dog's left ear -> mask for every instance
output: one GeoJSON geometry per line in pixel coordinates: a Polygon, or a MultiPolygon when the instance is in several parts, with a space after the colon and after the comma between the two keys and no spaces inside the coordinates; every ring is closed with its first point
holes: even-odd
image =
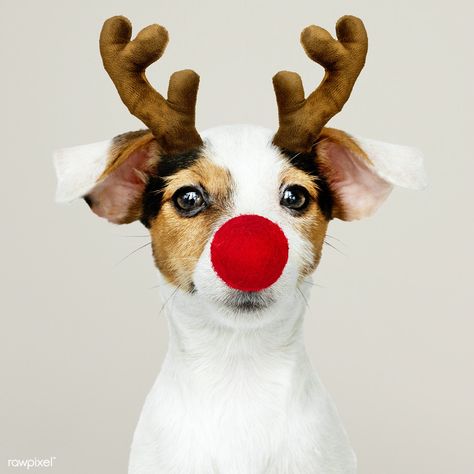
{"type": "Polygon", "coordinates": [[[295,72],[281,71],[274,76],[273,81],[279,113],[279,128],[273,139],[273,144],[282,149],[311,160],[317,159],[318,172],[324,176],[329,185],[333,199],[332,216],[345,220],[353,220],[371,215],[387,197],[393,184],[416,189],[423,188],[425,183],[421,153],[411,148],[351,137],[343,132],[325,127],[329,120],[343,108],[365,63],[368,47],[367,33],[361,19],[353,16],[343,16],[336,24],[336,39],[325,29],[313,25],[304,29],[301,35],[301,43],[308,57],[325,68],[324,78],[317,88],[306,97],[300,76],[295,72]]]}
{"type": "Polygon", "coordinates": [[[353,137],[337,129],[323,128],[320,136],[315,147],[318,170],[322,174],[329,186],[333,199],[332,217],[348,221],[363,218],[373,214],[389,195],[394,185],[412,189],[422,189],[427,185],[423,165],[422,153],[414,148],[398,145],[394,145],[377,141],[353,137]]]}

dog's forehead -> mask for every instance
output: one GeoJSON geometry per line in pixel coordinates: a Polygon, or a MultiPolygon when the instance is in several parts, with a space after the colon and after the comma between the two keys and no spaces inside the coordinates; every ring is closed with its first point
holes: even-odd
{"type": "Polygon", "coordinates": [[[266,166],[275,166],[275,163],[281,164],[279,149],[272,144],[272,139],[274,134],[271,130],[261,127],[249,125],[230,125],[209,129],[202,133],[206,149],[210,158],[217,164],[237,173],[242,169],[249,170],[262,168],[266,166]]]}
{"type": "Polygon", "coordinates": [[[235,198],[243,207],[247,207],[254,199],[265,200],[269,197],[273,197],[280,184],[281,173],[288,164],[277,147],[272,144],[272,138],[274,134],[271,130],[257,126],[241,125],[233,125],[213,128],[202,133],[205,145],[205,154],[215,164],[229,171],[234,187],[235,198]]]}

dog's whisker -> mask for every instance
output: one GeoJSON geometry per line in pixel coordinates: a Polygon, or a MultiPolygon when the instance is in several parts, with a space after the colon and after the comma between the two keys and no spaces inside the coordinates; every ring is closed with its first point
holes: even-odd
{"type": "Polygon", "coordinates": [[[348,256],[347,255],[335,246],[329,242],[328,243],[325,239],[324,241],[324,244],[327,245],[335,250],[339,253],[344,256],[348,256]]]}
{"type": "Polygon", "coordinates": [[[321,288],[325,288],[324,286],[319,284],[312,281],[306,280],[301,280],[301,283],[304,283],[308,285],[317,287],[321,288]]]}
{"type": "Polygon", "coordinates": [[[159,317],[164,310],[168,303],[170,303],[172,299],[177,293],[180,288],[181,290],[181,285],[177,285],[175,289],[172,292],[170,296],[166,299],[162,305],[160,310],[158,314],[159,317]]]}
{"type": "Polygon", "coordinates": [[[336,238],[336,237],[329,234],[326,234],[326,237],[330,238],[346,246],[348,244],[346,244],[341,240],[338,238],[336,238]]]}
{"type": "MultiPolygon", "coordinates": [[[[191,260],[197,260],[197,258],[192,256],[186,257],[182,257],[176,256],[171,258],[165,259],[160,259],[160,263],[175,262],[191,260]]],[[[132,255],[144,248],[152,244],[152,242],[151,241],[137,248],[128,254],[118,262],[115,266],[117,266],[120,264],[132,255]]]]}
{"type": "Polygon", "coordinates": [[[128,254],[118,262],[115,265],[115,267],[119,265],[132,255],[144,248],[151,245],[152,242],[151,241],[144,244],[134,250],[128,254]]]}
{"type": "Polygon", "coordinates": [[[301,289],[299,287],[297,288],[300,294],[304,301],[307,308],[309,308],[309,303],[307,299],[301,289]]]}
{"type": "Polygon", "coordinates": [[[177,262],[184,261],[197,261],[198,259],[197,257],[189,256],[174,256],[176,257],[166,258],[168,259],[161,258],[159,259],[159,263],[177,262]]]}
{"type": "MultiPolygon", "coordinates": [[[[156,285],[154,285],[148,288],[150,290],[154,289],[161,288],[168,286],[174,286],[174,285],[166,281],[163,282],[156,285]]],[[[182,285],[179,286],[182,288],[182,285]]]]}
{"type": "Polygon", "coordinates": [[[312,147],[313,147],[319,144],[324,142],[325,141],[329,140],[329,137],[324,137],[326,138],[322,138],[317,140],[312,143],[312,147]]]}
{"type": "Polygon", "coordinates": [[[148,238],[151,236],[149,235],[119,235],[119,237],[124,238],[148,238]]]}

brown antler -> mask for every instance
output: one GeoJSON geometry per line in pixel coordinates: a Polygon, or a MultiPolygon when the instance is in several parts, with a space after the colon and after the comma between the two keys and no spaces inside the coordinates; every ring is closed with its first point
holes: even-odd
{"type": "Polygon", "coordinates": [[[325,68],[325,75],[319,87],[305,99],[304,90],[300,76],[294,72],[282,71],[276,74],[273,79],[279,113],[279,128],[273,140],[274,144],[282,148],[297,152],[310,152],[315,144],[324,126],[334,115],[340,111],[349,97],[355,82],[364,65],[368,47],[368,41],[366,32],[363,22],[358,18],[351,16],[344,16],[337,21],[336,30],[338,40],[334,39],[325,29],[313,25],[304,29],[301,35],[301,43],[307,55],[313,60],[325,68]]]}
{"type": "Polygon", "coordinates": [[[132,114],[141,120],[152,132],[164,152],[170,154],[180,153],[200,146],[203,142],[195,128],[195,107],[200,77],[193,71],[187,70],[176,72],[170,77],[167,100],[150,85],[145,76],[145,69],[162,56],[168,42],[168,34],[165,28],[156,24],[146,27],[137,34],[136,38],[130,41],[132,29],[130,21],[121,15],[109,19],[104,23],[100,37],[100,50],[104,66],[115,85],[122,100],[132,114]]]}

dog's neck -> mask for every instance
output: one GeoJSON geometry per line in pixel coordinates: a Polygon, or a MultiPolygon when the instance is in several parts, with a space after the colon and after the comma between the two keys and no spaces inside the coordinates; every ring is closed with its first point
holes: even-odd
{"type": "Polygon", "coordinates": [[[301,370],[302,366],[308,365],[303,339],[302,327],[305,304],[304,296],[297,290],[259,313],[235,313],[203,300],[197,294],[191,295],[175,289],[174,296],[169,287],[164,293],[170,332],[169,349],[163,369],[167,372],[173,372],[173,377],[195,380],[197,389],[201,382],[209,388],[209,384],[216,386],[224,381],[233,383],[243,379],[249,384],[251,380],[275,382],[285,380],[295,371],[301,370]]]}
{"type": "Polygon", "coordinates": [[[132,473],[152,471],[143,467],[156,467],[153,472],[225,472],[231,473],[284,472],[328,472],[328,466],[337,466],[331,472],[355,473],[354,457],[336,411],[310,363],[303,344],[303,316],[306,302],[299,289],[285,291],[265,312],[236,314],[212,304],[198,293],[187,294],[166,285],[164,289],[165,310],[169,320],[170,336],[168,352],[159,375],[146,400],[134,438],[131,459],[132,473]]]}

